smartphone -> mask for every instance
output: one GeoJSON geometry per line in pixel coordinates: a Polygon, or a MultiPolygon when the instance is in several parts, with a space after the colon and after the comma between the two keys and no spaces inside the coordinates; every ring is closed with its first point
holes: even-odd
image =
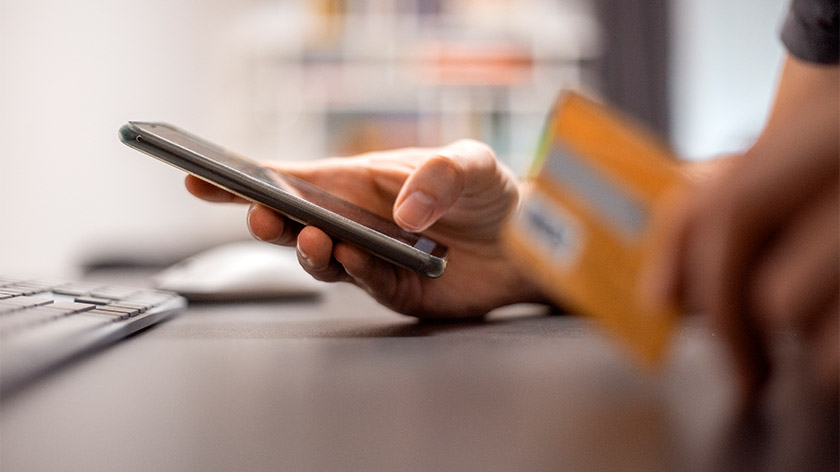
{"type": "Polygon", "coordinates": [[[354,244],[385,260],[429,277],[438,277],[445,272],[447,247],[422,235],[405,231],[393,222],[333,195],[322,189],[293,176],[273,170],[168,124],[132,121],[121,127],[119,132],[122,142],[127,145],[253,202],[262,204],[302,224],[318,227],[332,237],[354,244]]]}

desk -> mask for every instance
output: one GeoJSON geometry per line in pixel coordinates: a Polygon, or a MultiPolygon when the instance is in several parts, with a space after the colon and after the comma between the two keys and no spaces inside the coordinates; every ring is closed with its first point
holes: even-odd
{"type": "MultiPolygon", "coordinates": [[[[836,410],[826,423],[824,410],[779,407],[756,423],[734,420],[733,392],[725,359],[713,336],[697,321],[681,328],[669,365],[654,378],[639,373],[590,321],[572,317],[544,315],[542,307],[517,306],[493,314],[487,323],[428,325],[388,312],[350,285],[334,285],[323,299],[257,304],[195,305],[176,318],[60,370],[0,405],[0,468],[5,472],[24,470],[121,471],[301,470],[314,471],[423,471],[738,470],[758,464],[779,470],[837,470],[836,410]]],[[[805,396],[798,394],[781,396],[799,405],[805,396]]]]}

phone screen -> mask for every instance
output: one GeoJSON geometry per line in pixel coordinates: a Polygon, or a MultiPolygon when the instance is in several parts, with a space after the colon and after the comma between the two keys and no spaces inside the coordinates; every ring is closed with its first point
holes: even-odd
{"type": "MultiPolygon", "coordinates": [[[[214,174],[232,175],[258,182],[295,199],[307,202],[318,208],[326,210],[344,220],[347,225],[359,224],[403,244],[441,260],[446,258],[446,247],[422,235],[405,231],[393,222],[336,196],[310,183],[290,175],[265,167],[254,161],[174,127],[158,123],[130,123],[141,132],[134,138],[142,143],[145,139],[156,148],[166,148],[169,153],[181,156],[189,156],[189,162],[199,162],[199,167],[210,170],[214,174]]],[[[214,179],[193,171],[185,169],[206,180],[218,184],[214,179]]],[[[183,168],[175,162],[165,159],[170,163],[183,168]]],[[[249,195],[243,195],[247,199],[256,200],[249,195]]],[[[306,225],[311,222],[298,220],[306,225]]],[[[140,149],[150,153],[149,149],[140,149]]],[[[294,215],[290,215],[280,210],[294,219],[294,215]]]]}

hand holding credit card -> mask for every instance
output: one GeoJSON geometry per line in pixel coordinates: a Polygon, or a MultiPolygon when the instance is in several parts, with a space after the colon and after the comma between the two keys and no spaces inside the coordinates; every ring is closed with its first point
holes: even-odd
{"type": "Polygon", "coordinates": [[[545,291],[557,304],[599,320],[606,329],[625,343],[644,365],[654,366],[663,359],[677,317],[676,308],[653,309],[642,306],[636,295],[639,275],[643,262],[658,246],[654,221],[668,193],[688,184],[669,150],[652,136],[603,106],[572,92],[565,92],[558,100],[548,120],[533,168],[531,186],[516,217],[509,223],[505,237],[508,247],[528,265],[545,291]]]}

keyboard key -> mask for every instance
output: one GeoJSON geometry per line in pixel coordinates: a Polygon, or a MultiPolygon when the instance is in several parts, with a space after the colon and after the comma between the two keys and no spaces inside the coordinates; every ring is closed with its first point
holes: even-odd
{"type": "Polygon", "coordinates": [[[30,287],[14,285],[3,287],[4,293],[7,293],[21,295],[30,295],[41,291],[30,287]]]}
{"type": "Polygon", "coordinates": [[[90,296],[113,300],[118,300],[127,298],[139,292],[138,288],[114,286],[105,287],[90,291],[90,296]]]}
{"type": "Polygon", "coordinates": [[[56,310],[66,314],[78,313],[86,311],[91,310],[97,307],[97,305],[72,302],[56,302],[44,307],[46,308],[56,310]]]}
{"type": "Polygon", "coordinates": [[[15,305],[23,307],[36,306],[48,304],[53,302],[52,298],[44,296],[19,296],[12,299],[6,300],[3,302],[4,304],[15,305]]]}
{"type": "Polygon", "coordinates": [[[139,303],[127,301],[122,300],[108,305],[114,307],[118,307],[133,308],[139,310],[140,314],[155,306],[157,304],[139,303]]]}
{"type": "Polygon", "coordinates": [[[76,296],[87,296],[91,291],[103,287],[99,284],[74,282],[72,283],[63,284],[52,288],[52,292],[63,295],[76,296]]]}
{"type": "Polygon", "coordinates": [[[101,318],[106,319],[110,321],[117,321],[124,320],[130,317],[126,314],[121,312],[111,311],[104,310],[100,308],[96,308],[73,316],[89,315],[87,316],[97,316],[101,318]]]}
{"type": "Polygon", "coordinates": [[[0,314],[8,313],[31,307],[51,304],[54,302],[51,298],[36,296],[19,296],[16,297],[0,301],[0,314]]]}
{"type": "Polygon", "coordinates": [[[123,307],[112,305],[102,306],[98,307],[99,310],[120,313],[124,314],[128,317],[135,316],[140,313],[140,310],[136,308],[123,307]]]}
{"type": "Polygon", "coordinates": [[[99,305],[106,305],[112,302],[112,300],[108,299],[95,297],[91,296],[81,296],[75,298],[75,301],[79,303],[83,303],[99,305]]]}
{"type": "Polygon", "coordinates": [[[30,280],[26,281],[23,281],[9,286],[13,287],[24,288],[34,290],[37,292],[42,292],[50,290],[51,288],[60,284],[61,283],[56,281],[42,280],[30,280]]]}
{"type": "Polygon", "coordinates": [[[138,292],[126,298],[120,300],[120,302],[129,302],[145,304],[151,306],[158,305],[167,301],[175,297],[174,293],[155,291],[147,291],[138,292]]]}

